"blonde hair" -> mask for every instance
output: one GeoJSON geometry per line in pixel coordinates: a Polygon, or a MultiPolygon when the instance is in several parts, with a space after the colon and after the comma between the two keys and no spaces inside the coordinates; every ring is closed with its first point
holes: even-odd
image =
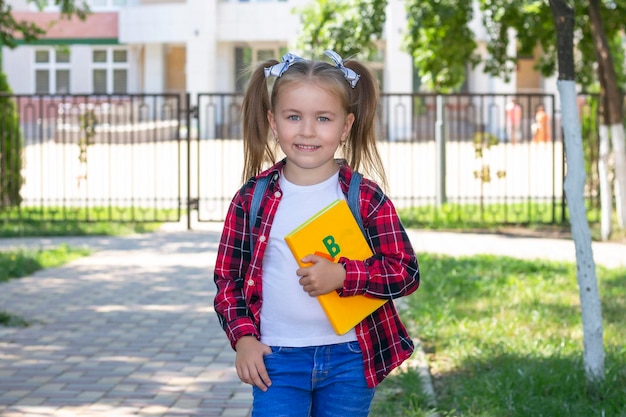
{"type": "Polygon", "coordinates": [[[292,85],[306,81],[318,83],[339,98],[347,113],[354,114],[355,119],[348,137],[343,148],[344,157],[351,168],[361,172],[378,182],[382,188],[386,188],[387,182],[382,162],[376,146],[376,120],[379,97],[378,83],[372,72],[362,63],[352,60],[346,60],[343,65],[359,74],[360,78],[353,89],[341,70],[328,62],[304,60],[295,62],[278,78],[266,78],[264,69],[279,63],[275,60],[269,60],[259,65],[252,73],[242,104],[244,147],[244,167],[242,177],[243,182],[260,173],[266,164],[274,164],[276,160],[276,146],[269,136],[270,127],[267,115],[275,103],[282,90],[292,85]],[[268,89],[268,80],[273,80],[273,84],[268,89]]]}

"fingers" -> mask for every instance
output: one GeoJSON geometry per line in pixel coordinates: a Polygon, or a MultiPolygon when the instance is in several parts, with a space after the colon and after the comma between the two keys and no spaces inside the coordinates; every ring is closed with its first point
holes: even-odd
{"type": "Polygon", "coordinates": [[[257,372],[253,373],[252,384],[260,389],[265,392],[271,385],[271,381],[264,365],[258,369],[257,368],[257,372]]]}
{"type": "Polygon", "coordinates": [[[252,337],[247,336],[240,339],[236,346],[236,360],[235,364],[238,375],[241,381],[255,386],[265,392],[272,383],[267,372],[264,361],[264,356],[271,353],[271,348],[252,337]]]}
{"type": "Polygon", "coordinates": [[[346,274],[345,270],[343,266],[332,262],[326,261],[318,257],[323,260],[310,267],[297,269],[296,273],[300,276],[299,283],[306,292],[312,297],[316,297],[330,292],[339,289],[343,288],[346,274]]]}
{"type": "Polygon", "coordinates": [[[321,294],[313,283],[309,283],[309,284],[303,282],[302,278],[299,282],[305,292],[311,297],[315,297],[321,294]]]}
{"type": "Polygon", "coordinates": [[[252,366],[247,366],[237,367],[237,373],[241,381],[248,384],[253,385],[265,392],[271,385],[271,381],[264,365],[260,366],[250,365],[252,366]]]}
{"type": "Polygon", "coordinates": [[[296,275],[302,276],[306,275],[308,270],[319,263],[322,263],[326,261],[332,263],[332,258],[325,256],[320,256],[320,252],[316,252],[316,255],[310,254],[306,256],[301,260],[306,266],[298,268],[296,271],[296,275]]]}

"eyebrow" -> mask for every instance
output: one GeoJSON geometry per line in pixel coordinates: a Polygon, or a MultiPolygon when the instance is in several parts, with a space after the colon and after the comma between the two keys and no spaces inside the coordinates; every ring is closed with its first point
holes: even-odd
{"type": "MultiPolygon", "coordinates": [[[[286,108],[282,110],[281,109],[280,113],[297,113],[302,114],[303,112],[302,110],[294,108],[286,108]]],[[[330,110],[324,110],[320,111],[317,111],[313,113],[318,116],[321,115],[336,115],[336,113],[330,110]]]]}

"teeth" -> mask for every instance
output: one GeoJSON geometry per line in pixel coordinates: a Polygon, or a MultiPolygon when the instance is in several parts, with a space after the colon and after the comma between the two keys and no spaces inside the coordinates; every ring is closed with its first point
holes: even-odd
{"type": "Polygon", "coordinates": [[[307,149],[315,149],[316,147],[317,146],[305,145],[299,145],[300,148],[307,149]]]}

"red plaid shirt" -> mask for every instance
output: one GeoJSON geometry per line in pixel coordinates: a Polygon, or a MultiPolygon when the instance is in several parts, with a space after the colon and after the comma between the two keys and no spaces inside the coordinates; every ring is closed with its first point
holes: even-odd
{"type": "MultiPolygon", "coordinates": [[[[219,247],[214,276],[217,292],[214,302],[215,310],[233,348],[241,336],[252,335],[260,339],[260,311],[262,307],[262,261],[267,245],[267,239],[282,193],[278,181],[284,161],[258,175],[271,177],[253,232],[255,238],[254,257],[250,252],[249,211],[256,179],[249,180],[234,196],[227,214],[219,247]]],[[[374,182],[364,178],[360,187],[361,214],[374,256],[364,261],[357,261],[341,258],[340,262],[345,265],[346,277],[343,289],[338,292],[344,296],[364,294],[379,298],[392,299],[408,295],[418,288],[420,280],[418,261],[411,244],[392,203],[374,182]]],[[[376,386],[394,369],[410,356],[414,347],[406,329],[400,320],[393,302],[388,302],[356,326],[355,331],[363,353],[366,379],[370,387],[376,386]]],[[[341,164],[339,179],[342,191],[347,196],[352,170],[345,164],[341,164]]]]}

